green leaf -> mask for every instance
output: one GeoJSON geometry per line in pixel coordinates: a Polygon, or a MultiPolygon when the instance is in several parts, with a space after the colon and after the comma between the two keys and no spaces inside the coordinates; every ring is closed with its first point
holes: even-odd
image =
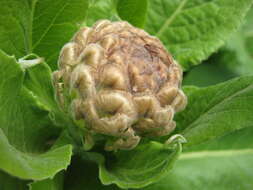
{"type": "MultiPolygon", "coordinates": [[[[24,84],[26,88],[33,92],[33,94],[40,103],[48,110],[53,110],[58,111],[58,106],[56,100],[55,102],[55,97],[54,90],[52,82],[52,72],[49,66],[44,62],[41,63],[37,65],[26,69],[25,77],[24,80],[24,84]]],[[[38,58],[34,55],[31,55],[26,58],[28,60],[34,58],[38,58]]]]}
{"type": "MultiPolygon", "coordinates": [[[[52,82],[52,74],[51,70],[48,65],[44,62],[34,66],[26,69],[26,71],[25,75],[24,82],[25,87],[31,91],[33,95],[34,99],[36,99],[43,108],[50,112],[50,118],[54,123],[55,125],[65,129],[67,129],[70,134],[74,139],[72,144],[81,144],[81,140],[82,136],[79,134],[79,130],[75,125],[73,121],[70,116],[71,114],[67,112],[63,112],[59,107],[56,101],[54,93],[54,88],[52,82]]],[[[24,63],[26,59],[38,58],[34,55],[28,55],[24,61],[24,63]]]]}
{"type": "Polygon", "coordinates": [[[234,64],[229,61],[226,64],[230,69],[241,75],[246,75],[253,74],[253,63],[252,65],[253,59],[253,30],[253,8],[251,8],[246,17],[246,21],[241,29],[229,39],[227,43],[225,48],[233,54],[235,58],[233,58],[237,61],[234,64]]]}
{"type": "Polygon", "coordinates": [[[31,13],[28,1],[24,0],[20,1],[21,0],[0,0],[0,5],[1,3],[0,10],[1,13],[0,18],[0,48],[9,54],[13,54],[17,57],[21,57],[25,55],[29,51],[31,31],[30,28],[31,19],[30,15],[31,13]]]}
{"type": "Polygon", "coordinates": [[[198,144],[224,135],[236,130],[248,127],[252,127],[253,125],[253,77],[240,77],[221,84],[204,88],[200,88],[190,93],[188,97],[188,105],[186,109],[182,112],[176,115],[177,127],[177,133],[182,133],[188,142],[185,146],[190,146],[198,144]]]}
{"type": "Polygon", "coordinates": [[[183,90],[185,94],[186,93],[189,97],[190,95],[190,94],[198,90],[199,88],[196,86],[190,85],[186,85],[188,86],[183,86],[183,90]]]}
{"type": "Polygon", "coordinates": [[[133,25],[137,27],[141,28],[144,26],[146,19],[147,10],[148,4],[147,0],[137,0],[139,1],[133,0],[119,0],[117,4],[117,10],[118,14],[122,20],[126,20],[127,21],[133,25]]]}
{"type": "Polygon", "coordinates": [[[214,139],[204,143],[198,144],[188,148],[189,149],[184,149],[184,151],[191,152],[213,150],[238,150],[249,149],[253,149],[253,143],[252,139],[253,133],[253,127],[247,127],[249,128],[244,128],[240,130],[234,131],[234,132],[216,139],[214,139]]]}
{"type": "Polygon", "coordinates": [[[134,149],[130,151],[119,151],[114,154],[115,158],[113,159],[106,160],[106,163],[100,163],[99,174],[100,179],[104,185],[117,184],[121,188],[141,188],[151,184],[162,178],[164,176],[169,172],[177,159],[182,150],[180,142],[173,148],[169,148],[163,144],[156,142],[152,141],[146,144],[143,144],[134,149]]]}
{"type": "Polygon", "coordinates": [[[5,173],[1,171],[0,172],[0,189],[3,190],[28,190],[27,182],[26,181],[22,181],[5,173]]]}
{"type": "Polygon", "coordinates": [[[24,71],[14,58],[6,55],[0,50],[0,90],[1,94],[0,99],[0,156],[0,169],[14,176],[24,179],[29,179],[40,180],[54,176],[59,171],[66,168],[69,163],[72,152],[72,147],[69,145],[64,146],[45,152],[48,148],[48,144],[53,138],[59,134],[59,129],[55,128],[49,118],[49,112],[40,105],[34,96],[34,94],[23,86],[24,71]]]}
{"type": "Polygon", "coordinates": [[[216,84],[237,76],[248,75],[253,74],[253,63],[252,65],[253,57],[253,53],[252,55],[253,50],[249,44],[253,44],[253,21],[252,23],[253,17],[253,8],[251,8],[247,15],[243,24],[239,31],[232,35],[232,37],[228,39],[225,46],[221,48],[218,52],[214,54],[206,61],[202,64],[197,66],[192,69],[185,75],[183,83],[185,85],[189,85],[206,86],[216,84]],[[212,73],[211,75],[208,73],[212,73]]]}
{"type": "MultiPolygon", "coordinates": [[[[26,69],[25,77],[24,80],[24,84],[26,88],[30,90],[33,94],[34,98],[47,110],[50,112],[53,121],[55,121],[55,124],[61,126],[71,125],[70,122],[70,117],[61,111],[56,101],[54,89],[52,81],[52,72],[49,66],[44,62],[41,63],[37,65],[26,69]]],[[[25,60],[34,59],[38,57],[34,55],[27,55],[25,60]]]]}
{"type": "Polygon", "coordinates": [[[32,31],[33,35],[32,44],[32,52],[37,54],[46,58],[46,62],[50,65],[53,70],[57,67],[57,60],[60,50],[64,44],[70,40],[73,35],[78,29],[80,25],[84,20],[87,12],[88,6],[88,0],[55,0],[53,1],[49,0],[36,0],[34,4],[32,9],[33,15],[33,20],[32,31]]]}
{"type": "MultiPolygon", "coordinates": [[[[210,151],[187,153],[183,153],[175,165],[172,171],[156,183],[140,189],[145,190],[177,190],[201,189],[210,190],[225,190],[252,189],[253,187],[252,179],[253,175],[252,171],[253,163],[253,152],[252,148],[247,150],[236,150],[210,151]]],[[[89,162],[84,162],[77,158],[74,158],[71,165],[67,171],[65,188],[69,190],[88,190],[92,189],[101,190],[117,190],[118,188],[112,185],[108,186],[103,186],[97,178],[97,171],[94,165],[89,162]]]]}
{"type": "Polygon", "coordinates": [[[160,38],[167,48],[175,57],[184,68],[188,70],[191,65],[195,65],[199,63],[219,48],[230,35],[233,32],[237,29],[246,13],[252,4],[252,0],[243,0],[239,1],[235,0],[178,0],[153,0],[149,2],[149,10],[145,29],[152,34],[160,38]]]}
{"type": "Polygon", "coordinates": [[[143,188],[143,190],[166,190],[171,189],[190,190],[188,189],[222,190],[253,189],[253,175],[252,171],[253,163],[253,149],[248,150],[236,151],[216,151],[198,152],[188,153],[182,154],[173,171],[160,181],[157,183],[146,188],[143,188]]]}
{"type": "Polygon", "coordinates": [[[49,177],[52,177],[59,171],[66,168],[70,161],[71,153],[71,146],[67,145],[51,151],[38,155],[33,156],[23,152],[19,151],[11,145],[9,144],[8,140],[1,129],[0,131],[0,140],[1,156],[0,161],[1,163],[0,168],[9,173],[15,176],[19,177],[23,179],[31,179],[40,180],[45,179],[49,177]]]}
{"type": "Polygon", "coordinates": [[[117,19],[116,7],[116,3],[112,0],[91,0],[89,4],[88,15],[87,13],[86,21],[84,24],[88,26],[92,26],[97,20],[106,19],[112,20],[116,17],[117,19]]]}
{"type": "Polygon", "coordinates": [[[13,54],[18,58],[33,52],[45,57],[49,65],[54,69],[57,67],[57,59],[59,52],[62,47],[72,36],[78,29],[80,24],[84,21],[87,12],[88,4],[88,0],[57,0],[53,1],[47,0],[4,0],[0,0],[1,7],[0,8],[1,13],[0,20],[0,48],[9,54],[13,54]]]}
{"type": "Polygon", "coordinates": [[[62,172],[58,174],[52,179],[48,179],[41,181],[34,182],[29,185],[29,190],[63,190],[64,180],[64,176],[62,172]]]}

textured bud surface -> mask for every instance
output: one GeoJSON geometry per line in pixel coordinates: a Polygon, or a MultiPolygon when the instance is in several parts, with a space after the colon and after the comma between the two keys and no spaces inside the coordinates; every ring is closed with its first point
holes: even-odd
{"type": "Polygon", "coordinates": [[[89,130],[91,134],[101,134],[111,136],[116,138],[114,143],[105,147],[106,150],[127,149],[133,149],[139,142],[141,137],[146,136],[162,136],[167,135],[176,127],[173,119],[174,113],[184,109],[188,100],[180,88],[182,79],[182,72],[180,67],[166,50],[158,39],[149,35],[145,31],[136,28],[125,22],[111,22],[107,20],[103,20],[98,22],[91,28],[86,27],[77,32],[71,41],[63,47],[59,59],[59,70],[54,73],[54,81],[56,89],[56,95],[62,107],[71,106],[76,120],[85,120],[86,124],[85,127],[89,130]],[[66,96],[70,98],[70,102],[66,102],[66,96]]]}

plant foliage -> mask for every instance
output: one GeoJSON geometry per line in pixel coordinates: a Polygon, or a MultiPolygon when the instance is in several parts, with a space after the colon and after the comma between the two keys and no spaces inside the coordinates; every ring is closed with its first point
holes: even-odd
{"type": "Polygon", "coordinates": [[[252,60],[253,56],[252,8],[244,22],[244,18],[252,4],[253,0],[97,0],[0,0],[0,138],[0,190],[47,190],[81,190],[86,189],[109,190],[140,188],[144,190],[189,189],[253,189],[252,179],[253,147],[252,141],[253,131],[253,76],[244,76],[253,74],[252,60]],[[174,134],[161,138],[146,138],[134,149],[130,151],[105,152],[99,147],[86,152],[82,136],[83,131],[71,118],[68,112],[62,112],[55,98],[51,72],[57,68],[57,58],[62,47],[80,27],[93,25],[98,19],[124,20],[159,38],[168,50],[184,69],[186,77],[183,83],[193,85],[183,87],[188,97],[188,107],[176,115],[177,127],[174,134]],[[168,143],[168,139],[176,137],[179,133],[188,141],[185,145],[180,138],[168,143]],[[192,68],[200,63],[204,65],[192,68]],[[238,77],[227,81],[234,76],[238,77]],[[243,27],[239,28],[243,22],[243,27]]]}

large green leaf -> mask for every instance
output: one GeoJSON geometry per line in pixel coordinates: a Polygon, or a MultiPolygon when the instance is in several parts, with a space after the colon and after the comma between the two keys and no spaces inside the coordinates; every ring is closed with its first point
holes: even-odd
{"type": "Polygon", "coordinates": [[[88,0],[38,0],[33,5],[34,9],[32,9],[33,14],[33,25],[32,31],[33,35],[32,44],[32,48],[33,52],[41,56],[46,57],[47,64],[48,63],[54,70],[57,66],[57,60],[59,53],[60,49],[62,48],[63,44],[70,40],[73,34],[78,30],[79,26],[85,18],[88,6],[88,0]]]}
{"type": "Polygon", "coordinates": [[[146,186],[155,182],[167,174],[171,169],[178,157],[181,152],[181,144],[177,143],[176,147],[172,148],[168,148],[167,145],[161,144],[157,142],[151,142],[141,145],[134,149],[130,151],[120,151],[114,154],[114,159],[108,159],[106,163],[100,163],[100,171],[99,175],[100,179],[104,185],[117,184],[121,188],[141,188],[146,186]]]}
{"type": "Polygon", "coordinates": [[[14,58],[6,55],[0,50],[0,90],[1,94],[0,99],[0,156],[0,169],[14,176],[25,179],[32,179],[39,180],[54,176],[59,171],[66,168],[70,161],[71,153],[72,153],[70,145],[62,146],[56,149],[45,152],[48,148],[48,144],[51,140],[53,138],[59,134],[59,129],[55,128],[49,118],[49,112],[41,106],[31,91],[27,90],[23,85],[24,71],[14,58]]]}
{"type": "Polygon", "coordinates": [[[246,13],[252,4],[252,0],[242,0],[240,1],[234,0],[159,0],[149,1],[149,12],[145,29],[152,34],[160,38],[167,48],[175,57],[184,68],[187,69],[193,64],[197,64],[201,61],[205,59],[211,54],[219,48],[235,29],[237,29],[246,13]]]}
{"type": "Polygon", "coordinates": [[[141,188],[156,182],[168,173],[169,173],[175,162],[182,151],[182,144],[184,139],[180,135],[176,135],[172,137],[164,144],[152,141],[148,141],[144,142],[133,150],[125,151],[122,150],[112,153],[105,152],[103,155],[98,153],[92,152],[85,152],[82,150],[80,150],[76,153],[86,162],[96,162],[99,166],[99,177],[103,185],[108,185],[115,184],[121,188],[141,188]]]}
{"type": "MultiPolygon", "coordinates": [[[[247,127],[239,130],[237,130],[227,134],[227,135],[212,139],[206,142],[206,141],[199,144],[195,144],[194,146],[186,147],[184,147],[183,151],[186,152],[202,151],[211,150],[236,150],[249,149],[253,149],[253,143],[252,139],[253,133],[253,127],[247,127]]],[[[186,86],[185,85],[184,90],[190,97],[192,92],[193,93],[199,89],[199,88],[192,86],[186,86]]]]}
{"type": "MultiPolygon", "coordinates": [[[[159,181],[141,189],[144,190],[187,190],[191,189],[220,190],[247,190],[253,188],[253,184],[252,180],[253,176],[252,170],[253,164],[253,152],[252,148],[247,150],[232,150],[214,151],[194,152],[181,154],[180,158],[175,165],[173,170],[159,181]]],[[[115,185],[105,186],[100,183],[97,177],[98,173],[95,166],[92,163],[80,161],[80,159],[74,158],[66,176],[65,190],[88,190],[92,189],[101,190],[120,190],[115,185]]]]}
{"type": "Polygon", "coordinates": [[[247,127],[249,128],[244,128],[240,130],[238,130],[234,132],[216,139],[211,140],[207,142],[203,143],[184,149],[184,151],[190,152],[212,150],[236,150],[253,149],[253,143],[252,139],[253,135],[253,127],[247,127]]]}
{"type": "Polygon", "coordinates": [[[14,148],[8,141],[8,140],[0,129],[0,141],[1,155],[0,161],[1,163],[0,168],[9,173],[15,176],[25,179],[35,179],[39,180],[54,176],[57,172],[61,170],[66,168],[70,161],[71,153],[71,146],[67,145],[51,151],[38,155],[33,156],[28,153],[21,152],[14,148]]]}
{"type": "MultiPolygon", "coordinates": [[[[115,184],[119,187],[124,189],[135,188],[142,188],[153,183],[154,183],[169,173],[172,167],[180,154],[182,150],[182,146],[180,140],[176,140],[171,144],[162,144],[157,142],[151,141],[143,144],[132,150],[128,151],[120,151],[113,153],[106,154],[105,159],[101,154],[89,152],[78,152],[81,156],[83,164],[87,163],[86,164],[86,171],[80,171],[81,163],[80,166],[76,167],[77,162],[81,162],[73,158],[72,165],[69,172],[68,170],[66,176],[71,178],[67,180],[67,190],[71,187],[76,187],[73,189],[81,189],[87,187],[87,189],[93,187],[96,189],[104,189],[101,185],[94,187],[100,184],[97,178],[97,171],[91,167],[90,161],[97,162],[99,165],[99,177],[103,185],[111,185],[115,184]],[[90,177],[81,176],[75,177],[80,174],[85,175],[88,173],[90,177]],[[95,179],[89,180],[91,176],[95,179]],[[77,181],[73,180],[74,177],[77,181]]],[[[113,189],[117,189],[116,186],[109,186],[113,189]]],[[[111,189],[109,188],[105,187],[105,189],[111,189]]]]}
{"type": "Polygon", "coordinates": [[[23,57],[26,53],[31,51],[30,42],[31,31],[30,28],[31,19],[30,14],[31,14],[30,7],[28,1],[24,0],[0,0],[0,5],[1,3],[0,10],[1,14],[0,15],[0,49],[2,49],[9,54],[14,54],[18,57],[23,57]]]}
{"type": "Polygon", "coordinates": [[[0,172],[0,189],[3,190],[28,190],[27,182],[26,181],[22,181],[5,173],[1,171],[0,172]]]}
{"type": "Polygon", "coordinates": [[[176,116],[177,126],[177,131],[183,134],[188,141],[187,146],[198,144],[202,142],[222,136],[236,130],[248,127],[252,127],[253,125],[253,77],[240,77],[242,78],[237,78],[224,83],[209,87],[196,89],[189,94],[188,99],[189,102],[187,108],[176,116]]]}
{"type": "Polygon", "coordinates": [[[191,189],[220,190],[247,190],[253,188],[253,174],[252,170],[253,164],[253,149],[248,150],[228,151],[218,151],[198,152],[188,153],[182,154],[173,171],[163,179],[157,183],[146,188],[143,188],[143,190],[164,190],[173,189],[187,190],[191,189]]]}
{"type": "Polygon", "coordinates": [[[144,26],[146,19],[147,8],[148,2],[147,0],[137,0],[139,1],[133,0],[119,0],[117,4],[117,10],[118,14],[122,20],[126,20],[127,21],[133,25],[141,28],[144,26]]]}
{"type": "Polygon", "coordinates": [[[61,48],[72,36],[75,31],[79,28],[79,26],[85,18],[88,6],[88,0],[45,0],[0,0],[1,7],[0,8],[1,13],[0,18],[0,48],[9,54],[13,54],[17,57],[21,57],[25,55],[33,52],[45,57],[51,68],[55,69],[58,55],[61,48]]]}

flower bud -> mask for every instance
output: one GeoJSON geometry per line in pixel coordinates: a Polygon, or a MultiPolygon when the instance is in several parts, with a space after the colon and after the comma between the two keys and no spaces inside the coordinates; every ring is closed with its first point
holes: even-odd
{"type": "Polygon", "coordinates": [[[136,28],[125,22],[111,22],[107,20],[98,21],[92,28],[83,28],[75,34],[71,42],[67,43],[62,49],[59,59],[59,70],[54,73],[54,82],[59,102],[64,107],[72,107],[73,116],[75,120],[84,120],[86,129],[92,134],[100,134],[113,137],[113,143],[106,143],[105,150],[132,149],[137,145],[142,137],[162,136],[167,135],[174,129],[176,125],[173,119],[175,113],[185,108],[187,101],[188,100],[181,89],[182,71],[180,67],[156,37],[151,36],[144,31],[136,28]],[[63,101],[67,99],[71,101],[63,101]]]}

